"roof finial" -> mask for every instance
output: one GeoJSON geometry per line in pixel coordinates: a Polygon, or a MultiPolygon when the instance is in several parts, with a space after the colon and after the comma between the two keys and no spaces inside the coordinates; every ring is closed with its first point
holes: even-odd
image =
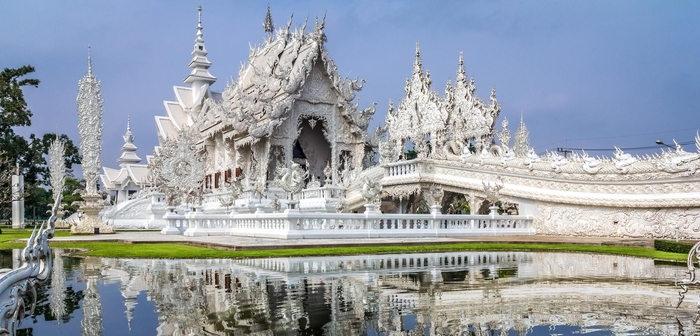
{"type": "Polygon", "coordinates": [[[130,124],[130,117],[128,114],[127,119],[127,131],[129,132],[131,131],[130,124]]]}
{"type": "Polygon", "coordinates": [[[198,19],[196,39],[195,39],[192,53],[193,57],[188,66],[193,69],[185,80],[185,83],[192,84],[198,82],[197,86],[197,91],[204,82],[211,84],[215,82],[217,78],[210,74],[208,70],[212,63],[205,57],[208,53],[206,49],[203,37],[202,16],[202,6],[198,4],[198,19]]]}
{"type": "Polygon", "coordinates": [[[199,5],[198,6],[198,28],[202,28],[201,21],[201,16],[202,8],[201,4],[199,5]]]}
{"type": "Polygon", "coordinates": [[[202,8],[201,4],[199,5],[198,6],[198,24],[197,28],[198,32],[197,33],[198,38],[202,39],[200,38],[203,36],[202,29],[203,29],[202,25],[201,16],[202,12],[202,8]]]}
{"type": "Polygon", "coordinates": [[[92,74],[91,57],[91,48],[89,44],[88,46],[88,73],[92,74]]]}
{"type": "Polygon", "coordinates": [[[301,30],[302,34],[305,30],[307,25],[308,19],[309,18],[308,13],[306,17],[306,18],[302,26],[301,30]]]}
{"type": "Polygon", "coordinates": [[[422,73],[422,62],[420,56],[420,47],[419,42],[416,42],[415,58],[414,65],[414,75],[417,74],[422,73]]]}
{"type": "Polygon", "coordinates": [[[263,23],[263,27],[265,32],[271,35],[274,30],[274,26],[273,21],[271,15],[270,5],[268,4],[266,17],[263,23]]]}
{"type": "Polygon", "coordinates": [[[289,32],[291,27],[294,13],[292,11],[292,13],[288,22],[287,27],[287,32],[289,32]]]}
{"type": "Polygon", "coordinates": [[[463,55],[463,51],[460,51],[459,58],[459,66],[462,67],[463,67],[464,63],[463,55]]]}

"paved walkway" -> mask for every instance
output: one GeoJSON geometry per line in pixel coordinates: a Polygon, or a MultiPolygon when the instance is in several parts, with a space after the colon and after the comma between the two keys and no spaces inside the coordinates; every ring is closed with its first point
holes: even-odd
{"type": "Polygon", "coordinates": [[[497,236],[475,237],[440,237],[418,238],[365,238],[337,239],[306,239],[292,240],[230,236],[187,237],[180,235],[161,235],[159,232],[150,232],[120,232],[112,234],[60,237],[53,238],[51,242],[62,242],[115,241],[128,244],[149,243],[181,243],[198,246],[236,250],[276,249],[287,248],[371,246],[442,244],[474,242],[561,244],[616,245],[653,247],[653,239],[612,238],[590,237],[542,236],[497,236]]]}

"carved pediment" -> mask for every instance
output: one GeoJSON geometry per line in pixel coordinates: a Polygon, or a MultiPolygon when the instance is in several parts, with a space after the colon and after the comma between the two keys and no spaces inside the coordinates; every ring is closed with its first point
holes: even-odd
{"type": "Polygon", "coordinates": [[[337,101],[337,95],[334,90],[332,83],[324,69],[318,63],[314,65],[301,89],[301,94],[300,99],[315,103],[320,102],[332,104],[337,101]]]}

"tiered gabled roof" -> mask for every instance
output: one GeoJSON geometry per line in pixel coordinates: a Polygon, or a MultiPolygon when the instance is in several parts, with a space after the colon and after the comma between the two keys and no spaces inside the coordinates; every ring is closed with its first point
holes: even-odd
{"type": "Polygon", "coordinates": [[[350,123],[352,133],[366,134],[367,125],[374,112],[374,105],[362,111],[357,111],[357,106],[351,104],[355,97],[357,91],[361,90],[364,80],[342,78],[324,46],[326,39],[324,32],[325,16],[320,23],[317,18],[312,32],[305,32],[306,22],[299,28],[291,30],[292,18],[284,28],[277,29],[275,36],[269,36],[261,46],[251,48],[247,64],[241,68],[238,79],[226,87],[223,93],[223,104],[218,104],[213,100],[206,101],[198,121],[199,130],[208,135],[225,130],[228,137],[244,137],[253,142],[270,135],[276,127],[283,122],[294,101],[301,97],[304,85],[314,67],[320,67],[330,82],[333,93],[312,103],[326,103],[339,106],[344,118],[350,123]]]}

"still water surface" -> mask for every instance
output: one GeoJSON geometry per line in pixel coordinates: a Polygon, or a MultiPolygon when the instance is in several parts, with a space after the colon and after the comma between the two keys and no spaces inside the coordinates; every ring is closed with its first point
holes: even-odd
{"type": "Polygon", "coordinates": [[[675,308],[679,289],[674,282],[685,277],[684,267],[656,264],[651,259],[587,254],[516,252],[471,252],[308,258],[280,258],[237,260],[158,260],[57,257],[63,252],[55,249],[52,279],[39,290],[35,314],[22,320],[19,335],[572,335],[694,335],[693,320],[698,293],[691,291],[680,309],[675,308]]]}

